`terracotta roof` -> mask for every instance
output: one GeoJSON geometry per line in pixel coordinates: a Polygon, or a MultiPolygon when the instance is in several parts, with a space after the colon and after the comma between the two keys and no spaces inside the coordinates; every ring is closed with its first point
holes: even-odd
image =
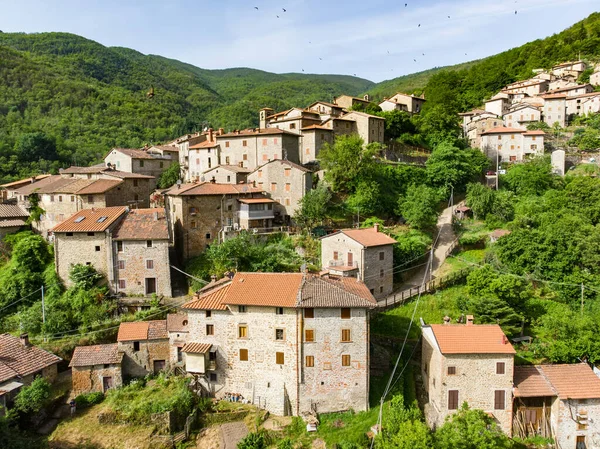
{"type": "Polygon", "coordinates": [[[268,165],[273,165],[277,164],[282,165],[287,165],[288,167],[297,169],[301,171],[308,172],[312,172],[311,170],[301,165],[297,164],[285,159],[276,159],[268,162],[256,168],[256,169],[252,171],[255,172],[259,170],[268,165]]]}
{"type": "Polygon", "coordinates": [[[515,350],[498,324],[485,325],[448,325],[430,324],[442,354],[515,354],[515,350]]]}
{"type": "Polygon", "coordinates": [[[84,209],[76,213],[66,220],[56,226],[51,230],[54,232],[101,232],[105,230],[125,213],[127,208],[123,206],[96,209],[84,209]]]}
{"type": "Polygon", "coordinates": [[[576,96],[570,97],[570,100],[577,99],[577,98],[592,97],[600,96],[600,92],[589,92],[591,93],[581,94],[576,96]]]}
{"type": "Polygon", "coordinates": [[[104,163],[86,167],[76,166],[72,166],[65,169],[60,170],[60,174],[88,174],[99,173],[103,171],[108,169],[104,163]]]}
{"type": "Polygon", "coordinates": [[[211,348],[213,344],[205,343],[193,342],[189,342],[182,347],[181,351],[185,353],[200,354],[204,354],[208,352],[211,348]]]}
{"type": "Polygon", "coordinates": [[[340,118],[345,118],[349,115],[359,115],[364,117],[368,117],[383,120],[385,120],[385,118],[381,117],[375,115],[357,111],[350,111],[342,117],[340,118]]]}
{"type": "Polygon", "coordinates": [[[525,135],[546,135],[546,133],[544,131],[540,130],[529,130],[522,134],[525,135]]]}
{"type": "Polygon", "coordinates": [[[567,92],[568,91],[577,89],[584,88],[588,86],[592,87],[591,86],[590,84],[585,84],[581,85],[569,86],[557,89],[552,90],[553,93],[567,92]]]}
{"type": "Polygon", "coordinates": [[[206,182],[202,183],[183,184],[180,186],[175,186],[169,189],[165,194],[177,196],[216,195],[230,194],[237,195],[247,193],[259,193],[264,191],[247,184],[237,184],[217,183],[206,182]]]}
{"type": "Polygon", "coordinates": [[[123,357],[123,353],[118,351],[118,346],[117,342],[112,344],[107,344],[87,346],[79,346],[75,348],[69,366],[72,367],[78,367],[109,364],[120,364],[123,357]]]}
{"type": "Polygon", "coordinates": [[[219,170],[217,169],[222,169],[230,171],[236,173],[250,173],[252,170],[246,167],[241,167],[238,165],[219,165],[219,166],[209,169],[204,172],[206,174],[212,171],[219,170]]]}
{"type": "Polygon", "coordinates": [[[498,127],[492,128],[486,131],[481,133],[482,135],[487,134],[498,134],[507,133],[516,134],[520,134],[525,132],[525,130],[521,129],[511,128],[501,126],[503,127],[498,127]]]}
{"type": "Polygon", "coordinates": [[[285,134],[298,137],[299,135],[295,133],[289,131],[276,128],[262,128],[260,129],[254,129],[242,130],[238,132],[232,132],[216,136],[217,139],[228,138],[233,138],[249,136],[270,135],[285,134]]]}
{"type": "Polygon", "coordinates": [[[568,96],[565,94],[561,94],[557,93],[555,94],[551,94],[541,95],[538,97],[545,99],[556,99],[565,98],[568,96]]]}
{"type": "Polygon", "coordinates": [[[471,210],[471,208],[466,206],[460,206],[456,208],[456,211],[462,212],[466,212],[471,210]]]}
{"type": "Polygon", "coordinates": [[[226,305],[222,301],[226,295],[229,289],[231,280],[228,278],[224,278],[220,283],[220,284],[203,293],[202,290],[195,295],[193,300],[186,303],[181,307],[184,309],[207,310],[227,310],[226,305]]]}
{"type": "Polygon", "coordinates": [[[70,178],[64,178],[60,176],[56,176],[51,182],[39,187],[35,192],[42,194],[49,194],[60,193],[73,194],[92,183],[94,182],[88,179],[70,178]]]}
{"type": "Polygon", "coordinates": [[[514,376],[513,380],[514,386],[514,393],[515,397],[534,397],[557,396],[557,394],[548,381],[540,372],[536,366],[514,366],[514,376]]]}
{"type": "Polygon", "coordinates": [[[104,193],[111,190],[119,185],[123,183],[123,181],[116,180],[102,179],[98,179],[93,182],[75,193],[79,195],[99,194],[104,193]]]}
{"type": "Polygon", "coordinates": [[[295,307],[299,296],[299,291],[304,276],[300,273],[243,273],[237,272],[234,277],[227,293],[223,301],[225,304],[240,305],[268,306],[283,307],[295,307]]]}
{"type": "Polygon", "coordinates": [[[154,176],[145,175],[137,173],[133,173],[120,171],[116,170],[108,169],[101,172],[105,175],[122,179],[126,179],[130,178],[137,179],[154,179],[154,176]]]}
{"type": "Polygon", "coordinates": [[[117,341],[138,341],[145,340],[164,339],[168,338],[167,328],[167,324],[166,320],[157,320],[153,321],[124,322],[120,324],[117,339],[117,341]]]}
{"type": "Polygon", "coordinates": [[[213,148],[218,146],[220,145],[216,142],[205,141],[191,146],[189,146],[189,149],[196,149],[209,148],[213,148]]]}
{"type": "Polygon", "coordinates": [[[548,82],[547,80],[531,79],[530,80],[518,81],[507,85],[503,90],[511,90],[513,89],[526,87],[538,85],[539,84],[548,82]]]}
{"type": "Polygon", "coordinates": [[[188,317],[187,313],[177,313],[175,314],[168,314],[166,322],[167,322],[167,332],[188,332],[189,330],[188,321],[188,317]]]}
{"type": "Polygon", "coordinates": [[[272,203],[276,202],[273,199],[266,197],[262,198],[241,198],[237,200],[241,203],[248,204],[258,204],[268,203],[272,203]]]}
{"type": "Polygon", "coordinates": [[[564,67],[571,66],[583,63],[583,61],[576,61],[572,62],[566,62],[553,66],[552,69],[564,67]]]}
{"type": "Polygon", "coordinates": [[[119,152],[134,159],[153,159],[155,158],[144,150],[138,149],[113,148],[109,154],[115,151],[119,152]]]}
{"type": "Polygon", "coordinates": [[[4,228],[25,226],[26,222],[24,220],[20,219],[11,219],[7,220],[0,220],[0,228],[4,228]]]}
{"type": "Polygon", "coordinates": [[[586,363],[580,363],[578,364],[539,365],[538,368],[552,386],[557,393],[560,399],[591,399],[600,398],[600,380],[586,363]]]}
{"type": "MultiPolygon", "coordinates": [[[[366,228],[362,229],[351,229],[338,231],[349,237],[365,247],[371,247],[398,243],[394,239],[386,235],[385,233],[376,231],[375,228],[366,228]]],[[[321,238],[331,238],[339,233],[335,233],[321,238]]]]}
{"type": "Polygon", "coordinates": [[[163,151],[174,152],[179,152],[179,148],[175,146],[167,145],[154,145],[150,148],[157,148],[163,151]]]}
{"type": "Polygon", "coordinates": [[[301,128],[302,131],[317,130],[324,130],[333,132],[333,130],[329,128],[319,125],[312,125],[305,127],[301,128]]]}
{"type": "Polygon", "coordinates": [[[457,114],[460,116],[467,116],[480,114],[487,113],[494,115],[496,115],[492,113],[481,109],[473,109],[473,110],[457,114]]]}
{"type": "Polygon", "coordinates": [[[31,184],[51,176],[50,174],[40,174],[42,175],[38,175],[30,177],[0,185],[0,187],[7,189],[18,187],[22,185],[31,184]]]}
{"type": "Polygon", "coordinates": [[[62,176],[59,175],[51,175],[33,183],[30,183],[17,188],[15,191],[20,194],[26,195],[26,196],[38,191],[41,188],[54,182],[62,176]]]}
{"type": "Polygon", "coordinates": [[[129,211],[113,231],[113,240],[169,240],[168,225],[164,208],[152,208],[150,209],[134,209],[129,211]]]}
{"type": "Polygon", "coordinates": [[[299,307],[304,308],[308,307],[313,308],[338,308],[342,307],[357,308],[373,308],[377,307],[377,302],[363,282],[358,281],[353,277],[346,277],[332,278],[313,276],[308,276],[304,281],[301,287],[299,307]]]}
{"type": "Polygon", "coordinates": [[[498,238],[511,234],[511,231],[504,229],[496,229],[490,233],[490,236],[494,238],[498,238]]]}
{"type": "Polygon", "coordinates": [[[315,105],[320,104],[325,105],[329,107],[340,109],[343,109],[343,107],[339,105],[336,104],[323,101],[316,101],[308,106],[308,108],[310,108],[315,105]]]}
{"type": "Polygon", "coordinates": [[[45,368],[60,362],[61,358],[36,346],[25,346],[21,343],[20,338],[7,334],[0,334],[0,383],[12,378],[16,375],[23,377],[39,371],[45,368]]]}
{"type": "Polygon", "coordinates": [[[10,204],[0,204],[0,218],[17,218],[21,217],[25,218],[29,216],[27,212],[18,206],[10,204]]]}

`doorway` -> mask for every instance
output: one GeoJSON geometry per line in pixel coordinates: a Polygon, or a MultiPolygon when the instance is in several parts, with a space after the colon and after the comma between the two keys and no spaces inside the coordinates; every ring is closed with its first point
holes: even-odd
{"type": "Polygon", "coordinates": [[[156,293],[157,289],[156,288],[156,278],[145,278],[145,285],[146,295],[148,295],[156,293]]]}
{"type": "Polygon", "coordinates": [[[166,365],[165,360],[155,360],[153,363],[154,373],[157,373],[163,370],[164,370],[166,365]]]}
{"type": "Polygon", "coordinates": [[[349,252],[347,255],[347,265],[350,267],[354,266],[353,265],[353,253],[349,252]]]}
{"type": "Polygon", "coordinates": [[[103,377],[103,392],[106,393],[107,391],[108,390],[113,388],[113,378],[109,376],[107,377],[103,377]]]}

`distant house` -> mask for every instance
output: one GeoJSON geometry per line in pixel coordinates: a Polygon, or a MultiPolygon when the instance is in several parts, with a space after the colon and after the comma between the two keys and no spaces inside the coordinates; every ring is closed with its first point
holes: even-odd
{"type": "Polygon", "coordinates": [[[120,324],[117,338],[118,346],[118,351],[124,354],[122,361],[122,371],[124,377],[142,377],[151,373],[157,373],[170,367],[170,353],[169,336],[167,330],[167,320],[156,320],[154,321],[124,322],[120,324]]]}
{"type": "Polygon", "coordinates": [[[591,75],[590,76],[590,84],[594,86],[600,86],[600,68],[598,67],[597,67],[595,72],[591,75]]]}
{"type": "Polygon", "coordinates": [[[499,325],[473,325],[472,317],[468,317],[467,324],[434,324],[422,326],[422,356],[421,369],[427,400],[425,407],[427,423],[433,428],[441,426],[448,416],[456,412],[464,402],[487,413],[495,419],[501,429],[510,436],[512,432],[513,372],[515,350],[499,325]]]}
{"type": "Polygon", "coordinates": [[[2,239],[8,234],[16,232],[26,225],[29,214],[21,207],[15,204],[0,204],[0,240],[2,239]]]}
{"type": "Polygon", "coordinates": [[[161,174],[173,163],[178,161],[178,152],[176,147],[171,147],[176,151],[164,150],[164,147],[157,147],[150,152],[148,148],[140,149],[134,149],[114,148],[105,156],[104,160],[106,165],[121,171],[151,176],[154,178],[153,180],[152,191],[156,186],[156,181],[161,174]]]}
{"type": "Polygon", "coordinates": [[[526,103],[523,103],[512,106],[508,113],[503,117],[504,125],[509,128],[516,128],[526,130],[529,123],[541,121],[541,116],[542,116],[540,108],[531,105],[526,103]]]}
{"type": "Polygon", "coordinates": [[[600,92],[593,92],[566,98],[566,113],[569,118],[575,115],[585,115],[591,113],[596,113],[600,112],[600,92]]]}
{"type": "Polygon", "coordinates": [[[0,198],[2,202],[11,201],[17,201],[18,197],[16,191],[20,188],[25,186],[29,184],[33,184],[52,175],[50,174],[40,174],[42,175],[33,176],[23,179],[15,181],[0,185],[0,198]]]}
{"type": "Polygon", "coordinates": [[[485,102],[485,111],[490,112],[496,115],[501,117],[505,115],[509,111],[511,104],[512,99],[512,95],[502,92],[500,92],[485,102]]]}
{"type": "Polygon", "coordinates": [[[15,337],[7,333],[0,335],[0,415],[4,414],[2,410],[10,407],[21,387],[30,384],[36,377],[40,376],[52,383],[57,379],[57,365],[63,359],[31,344],[27,334],[23,334],[19,337],[15,337]]]}
{"type": "Polygon", "coordinates": [[[472,216],[472,209],[466,206],[460,206],[455,209],[455,214],[458,218],[462,220],[472,216]]]}
{"type": "MultiPolygon", "coordinates": [[[[300,153],[299,157],[302,164],[316,163],[320,152],[324,146],[333,144],[334,136],[334,130],[321,125],[311,125],[300,130],[301,134],[300,143],[300,153]]],[[[335,118],[339,116],[331,116],[335,118]]]]}
{"type": "MultiPolygon", "coordinates": [[[[260,129],[266,129],[271,128],[299,134],[302,128],[320,124],[322,120],[322,114],[316,110],[297,108],[298,107],[277,113],[268,108],[263,108],[259,113],[259,117],[260,129]]],[[[323,116],[335,116],[335,114],[323,114],[323,116]]],[[[341,109],[335,109],[337,113],[341,109]]]]}
{"type": "Polygon", "coordinates": [[[379,143],[384,143],[385,118],[357,111],[352,111],[341,117],[346,120],[351,120],[355,122],[356,132],[363,140],[367,144],[376,142],[379,143]]]}
{"type": "Polygon", "coordinates": [[[527,96],[535,96],[547,91],[549,88],[549,81],[544,79],[533,78],[523,81],[519,81],[508,85],[501,91],[505,93],[514,95],[523,94],[527,96]]]}
{"type": "Polygon", "coordinates": [[[479,109],[475,109],[458,115],[463,118],[463,134],[469,141],[471,147],[476,148],[481,148],[481,134],[486,131],[502,125],[502,119],[495,114],[494,113],[479,109]]]}
{"type": "Polygon", "coordinates": [[[321,238],[321,267],[333,275],[358,278],[364,282],[371,293],[376,298],[381,298],[390,294],[393,289],[393,245],[397,242],[379,230],[379,225],[377,224],[372,228],[342,230],[321,238]]]}
{"type": "Polygon", "coordinates": [[[367,106],[370,104],[371,100],[370,96],[366,95],[362,98],[355,97],[347,95],[342,95],[335,98],[334,101],[335,104],[347,110],[353,107],[358,105],[367,106]]]}
{"type": "Polygon", "coordinates": [[[424,103],[426,102],[424,96],[418,96],[401,93],[397,93],[390,98],[385,98],[379,105],[383,111],[392,111],[396,110],[408,112],[412,114],[420,113],[424,103]]]}
{"type": "Polygon", "coordinates": [[[565,62],[552,67],[551,73],[558,77],[566,75],[572,75],[577,77],[586,70],[587,64],[583,61],[575,61],[573,62],[565,62]]]}
{"type": "Polygon", "coordinates": [[[540,96],[544,99],[543,114],[543,121],[549,126],[553,126],[556,122],[562,127],[564,127],[566,123],[566,104],[567,94],[563,93],[552,93],[540,96]]]}
{"type": "Polygon", "coordinates": [[[79,346],[75,348],[69,365],[72,369],[72,390],[75,395],[92,392],[101,392],[106,393],[109,389],[121,387],[123,378],[121,366],[124,353],[119,352],[117,343],[107,344],[87,346],[79,346]]]}
{"type": "Polygon", "coordinates": [[[188,317],[187,313],[180,312],[167,315],[167,330],[169,338],[170,353],[170,357],[169,357],[171,365],[176,365],[183,366],[183,354],[182,349],[189,339],[189,330],[188,317]]]}
{"type": "Polygon", "coordinates": [[[481,150],[491,158],[497,157],[503,162],[515,162],[522,161],[529,157],[543,154],[544,148],[544,140],[545,132],[538,130],[533,130],[529,131],[521,129],[502,127],[493,128],[481,133],[481,150]]]}
{"type": "Polygon", "coordinates": [[[184,173],[183,180],[188,182],[193,181],[202,181],[203,173],[220,165],[220,146],[216,139],[217,136],[222,134],[221,130],[215,133],[211,128],[206,132],[206,139],[202,141],[189,146],[188,155],[185,159],[184,173]]]}
{"type": "Polygon", "coordinates": [[[248,168],[238,165],[220,165],[211,169],[207,170],[202,174],[201,181],[213,182],[221,184],[237,184],[244,183],[247,181],[248,175],[253,171],[248,168]]]}
{"type": "Polygon", "coordinates": [[[585,84],[581,85],[573,85],[553,90],[551,93],[554,94],[564,94],[568,97],[572,97],[590,93],[594,91],[594,87],[590,84],[585,84]]]}
{"type": "Polygon", "coordinates": [[[320,116],[321,120],[324,120],[328,118],[342,115],[344,111],[343,107],[337,104],[322,101],[318,101],[309,105],[307,109],[313,112],[317,112],[320,116]]]}

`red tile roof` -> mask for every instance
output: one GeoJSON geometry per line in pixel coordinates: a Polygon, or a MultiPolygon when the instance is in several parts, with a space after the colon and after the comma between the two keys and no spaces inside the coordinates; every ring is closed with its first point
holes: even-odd
{"type": "Polygon", "coordinates": [[[568,92],[566,91],[574,90],[587,87],[588,86],[592,87],[591,86],[590,84],[585,84],[581,85],[569,86],[557,89],[552,90],[553,93],[568,92]]]}
{"type": "Polygon", "coordinates": [[[377,308],[377,302],[364,283],[356,280],[354,277],[329,277],[307,276],[301,286],[299,307],[304,308],[338,308],[342,307],[369,308],[377,308]]]}
{"type": "Polygon", "coordinates": [[[180,196],[218,195],[231,194],[236,195],[248,193],[259,193],[264,191],[247,184],[238,184],[216,183],[206,182],[204,183],[196,183],[184,184],[170,188],[166,193],[167,195],[180,196]]]}
{"type": "Polygon", "coordinates": [[[545,99],[556,99],[565,98],[568,96],[565,94],[555,93],[557,94],[551,94],[541,95],[538,97],[545,99]]]}
{"type": "Polygon", "coordinates": [[[207,310],[227,310],[226,305],[222,302],[226,295],[229,289],[230,283],[230,278],[221,279],[220,285],[216,286],[205,292],[200,291],[195,295],[193,300],[186,303],[181,307],[184,309],[207,310]]]}
{"type": "MultiPolygon", "coordinates": [[[[270,135],[274,135],[285,134],[298,137],[299,135],[295,133],[289,131],[276,128],[262,128],[260,129],[252,129],[242,130],[238,132],[231,132],[226,134],[216,135],[217,139],[230,138],[246,137],[251,136],[270,135]]],[[[297,118],[300,119],[300,117],[297,118]]]]}
{"type": "Polygon", "coordinates": [[[76,194],[80,195],[99,194],[109,191],[123,183],[123,181],[117,180],[101,179],[97,179],[87,186],[77,191],[76,194]]]}
{"type": "Polygon", "coordinates": [[[117,341],[136,341],[160,339],[164,339],[168,338],[167,328],[167,324],[166,320],[157,320],[153,321],[124,322],[120,324],[117,339],[117,341]]]}
{"type": "Polygon", "coordinates": [[[167,324],[167,320],[154,320],[152,321],[148,321],[148,340],[163,339],[168,338],[167,324]]]}
{"type": "Polygon", "coordinates": [[[515,397],[535,397],[556,396],[557,394],[548,381],[540,372],[536,366],[514,366],[514,393],[515,397]]]}
{"type": "Polygon", "coordinates": [[[29,216],[29,214],[19,206],[11,204],[0,204],[0,218],[25,218],[29,216]]]}
{"type": "Polygon", "coordinates": [[[203,173],[207,174],[210,172],[220,169],[221,169],[236,173],[250,173],[252,170],[246,167],[241,167],[238,165],[220,165],[213,168],[207,170],[203,173]]]}
{"type": "Polygon", "coordinates": [[[16,227],[25,226],[26,224],[25,220],[19,219],[10,219],[8,220],[0,220],[0,228],[5,228],[16,227]]]}
{"type": "Polygon", "coordinates": [[[273,199],[266,197],[262,198],[240,198],[239,201],[240,203],[249,204],[275,203],[273,202],[275,202],[273,199]]]}
{"type": "Polygon", "coordinates": [[[154,157],[146,152],[145,150],[137,149],[114,148],[110,151],[116,151],[121,153],[132,158],[133,159],[154,159],[154,157]]]}
{"type": "Polygon", "coordinates": [[[208,353],[212,346],[212,344],[207,343],[191,342],[190,342],[185,344],[182,348],[182,352],[186,353],[199,354],[203,354],[208,353]]]}
{"type": "MultiPolygon", "coordinates": [[[[375,228],[366,228],[362,229],[350,229],[338,231],[365,247],[371,247],[398,243],[394,239],[381,232],[375,230],[375,228]]],[[[334,233],[322,238],[324,239],[331,238],[339,233],[334,233]]]]}
{"type": "Polygon", "coordinates": [[[51,176],[50,174],[43,174],[35,176],[34,176],[15,181],[0,185],[0,187],[7,189],[15,188],[20,186],[23,185],[31,184],[51,176]]]}
{"type": "Polygon", "coordinates": [[[109,364],[120,364],[124,355],[118,351],[118,346],[117,342],[112,344],[107,344],[87,346],[79,346],[75,348],[69,367],[78,367],[109,364]]]}
{"type": "Polygon", "coordinates": [[[115,170],[108,170],[108,169],[101,172],[105,175],[122,179],[154,179],[154,176],[144,175],[143,174],[126,172],[115,170]]]}
{"type": "Polygon", "coordinates": [[[546,133],[544,131],[540,130],[529,130],[522,134],[525,135],[545,135],[546,133]]]}
{"type": "Polygon", "coordinates": [[[296,307],[299,291],[303,278],[302,273],[238,273],[235,274],[227,294],[223,301],[225,304],[238,305],[270,306],[281,307],[296,307]]]}
{"type": "Polygon", "coordinates": [[[188,321],[188,317],[187,313],[178,313],[174,314],[167,314],[167,332],[188,332],[189,330],[188,321]]]}
{"type": "Polygon", "coordinates": [[[118,206],[109,208],[93,209],[83,209],[53,228],[51,232],[101,232],[105,230],[125,213],[127,208],[123,206],[118,206]]]}
{"type": "Polygon", "coordinates": [[[61,361],[61,358],[36,346],[24,346],[21,342],[20,338],[7,334],[0,334],[0,383],[17,376],[23,377],[32,374],[61,361]]]}
{"type": "Polygon", "coordinates": [[[586,363],[580,363],[578,364],[544,365],[537,366],[540,371],[550,383],[556,391],[560,399],[593,399],[600,398],[600,380],[586,363]]]}
{"type": "Polygon", "coordinates": [[[218,146],[220,145],[216,142],[205,141],[191,146],[189,146],[189,149],[196,149],[209,148],[213,148],[218,146]]]}
{"type": "Polygon", "coordinates": [[[129,211],[116,227],[113,233],[113,240],[168,240],[169,236],[168,225],[164,208],[151,208],[149,209],[134,209],[129,211]]]}
{"type": "Polygon", "coordinates": [[[302,131],[315,130],[323,130],[332,132],[334,131],[330,128],[325,127],[320,125],[312,125],[305,127],[301,128],[302,131]]]}
{"type": "Polygon", "coordinates": [[[490,129],[481,133],[482,135],[487,134],[499,134],[503,133],[520,134],[525,132],[527,130],[513,128],[505,127],[497,127],[490,129]]]}
{"type": "Polygon", "coordinates": [[[442,354],[515,354],[515,350],[498,324],[483,325],[448,325],[430,324],[442,354]]]}

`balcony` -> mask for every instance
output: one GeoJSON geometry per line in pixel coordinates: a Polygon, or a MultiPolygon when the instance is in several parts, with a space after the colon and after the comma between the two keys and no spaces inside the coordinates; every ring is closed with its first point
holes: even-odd
{"type": "Polygon", "coordinates": [[[264,197],[262,198],[253,198],[239,199],[240,205],[240,209],[238,214],[240,222],[252,220],[267,220],[275,218],[274,207],[275,201],[269,198],[264,197]]]}

